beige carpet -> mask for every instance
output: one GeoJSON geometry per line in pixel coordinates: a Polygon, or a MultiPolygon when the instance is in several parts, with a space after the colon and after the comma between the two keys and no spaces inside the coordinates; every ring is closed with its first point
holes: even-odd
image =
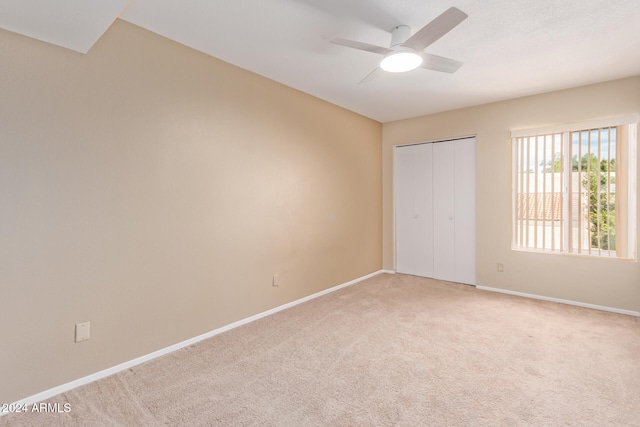
{"type": "Polygon", "coordinates": [[[640,426],[640,322],[639,318],[480,291],[471,287],[409,276],[384,274],[263,319],[105,379],[52,398],[49,402],[70,403],[71,413],[39,414],[11,414],[0,418],[0,425],[108,425],[333,426],[604,426],[640,426]]]}

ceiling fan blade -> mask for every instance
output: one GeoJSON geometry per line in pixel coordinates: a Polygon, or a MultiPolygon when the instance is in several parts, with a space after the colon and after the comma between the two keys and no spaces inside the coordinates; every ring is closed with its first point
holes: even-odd
{"type": "Polygon", "coordinates": [[[457,71],[463,64],[463,62],[439,56],[426,53],[422,53],[423,62],[421,66],[426,69],[448,73],[453,73],[457,71]]]}
{"type": "Polygon", "coordinates": [[[335,38],[330,41],[331,43],[360,50],[379,54],[384,55],[392,51],[391,49],[369,44],[345,39],[335,38]]]}
{"type": "Polygon", "coordinates": [[[404,44],[404,45],[419,51],[424,49],[439,39],[454,28],[468,17],[468,15],[455,7],[451,7],[422,28],[408,39],[404,44]]]}

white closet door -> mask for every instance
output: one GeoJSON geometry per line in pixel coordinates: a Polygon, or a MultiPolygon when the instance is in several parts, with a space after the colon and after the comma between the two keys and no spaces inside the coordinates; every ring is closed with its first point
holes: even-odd
{"type": "Polygon", "coordinates": [[[455,220],[456,216],[455,195],[455,175],[456,171],[455,154],[455,145],[451,142],[432,143],[433,147],[433,188],[434,218],[434,237],[433,244],[435,248],[434,255],[434,278],[450,281],[456,281],[455,248],[455,220]]]}
{"type": "Polygon", "coordinates": [[[476,220],[475,157],[475,138],[469,138],[455,141],[455,213],[455,276],[455,282],[475,285],[476,257],[475,241],[476,229],[476,220]]]}
{"type": "Polygon", "coordinates": [[[433,277],[433,201],[432,190],[433,186],[431,165],[433,156],[431,144],[397,147],[395,154],[396,158],[395,166],[396,174],[395,186],[396,222],[396,272],[427,277],[433,277]]]}
{"type": "Polygon", "coordinates": [[[475,137],[461,140],[397,147],[395,152],[396,254],[396,272],[475,285],[475,137]]]}

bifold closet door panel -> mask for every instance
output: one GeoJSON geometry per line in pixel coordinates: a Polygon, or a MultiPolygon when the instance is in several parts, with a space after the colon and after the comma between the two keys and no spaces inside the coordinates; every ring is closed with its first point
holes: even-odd
{"type": "Polygon", "coordinates": [[[396,269],[397,273],[412,274],[414,268],[413,257],[414,250],[413,225],[413,202],[414,182],[414,169],[413,152],[412,147],[400,147],[395,149],[395,178],[394,189],[396,210],[395,208],[396,258],[396,269]]]}
{"type": "Polygon", "coordinates": [[[476,218],[475,153],[475,138],[455,141],[455,209],[456,213],[455,222],[455,282],[476,285],[476,266],[475,253],[476,218]]]}
{"type": "Polygon", "coordinates": [[[456,171],[455,156],[455,146],[454,142],[433,143],[433,166],[433,222],[434,236],[433,240],[434,252],[434,273],[432,277],[443,280],[456,281],[455,250],[455,219],[456,215],[455,196],[455,175],[456,171]]]}
{"type": "Polygon", "coordinates": [[[433,148],[431,143],[413,146],[417,148],[414,159],[416,163],[415,174],[416,189],[414,207],[414,220],[415,226],[414,230],[415,246],[415,263],[414,274],[419,276],[428,277],[433,277],[434,272],[433,217],[433,180],[432,176],[433,148]]]}
{"type": "Polygon", "coordinates": [[[396,236],[396,272],[428,277],[433,277],[433,211],[432,190],[433,186],[431,169],[432,161],[432,149],[431,144],[424,144],[396,148],[395,172],[396,236]]]}

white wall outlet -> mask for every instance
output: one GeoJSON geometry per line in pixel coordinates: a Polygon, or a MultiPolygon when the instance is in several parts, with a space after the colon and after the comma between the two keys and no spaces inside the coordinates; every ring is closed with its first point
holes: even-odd
{"type": "Polygon", "coordinates": [[[504,264],[502,263],[497,263],[497,271],[500,272],[504,272],[504,264]]]}
{"type": "Polygon", "coordinates": [[[79,323],[75,325],[75,342],[81,342],[87,340],[89,340],[90,336],[90,323],[88,320],[87,322],[79,323]]]}
{"type": "Polygon", "coordinates": [[[279,286],[279,274],[275,274],[273,275],[272,286],[275,287],[279,286]]]}

